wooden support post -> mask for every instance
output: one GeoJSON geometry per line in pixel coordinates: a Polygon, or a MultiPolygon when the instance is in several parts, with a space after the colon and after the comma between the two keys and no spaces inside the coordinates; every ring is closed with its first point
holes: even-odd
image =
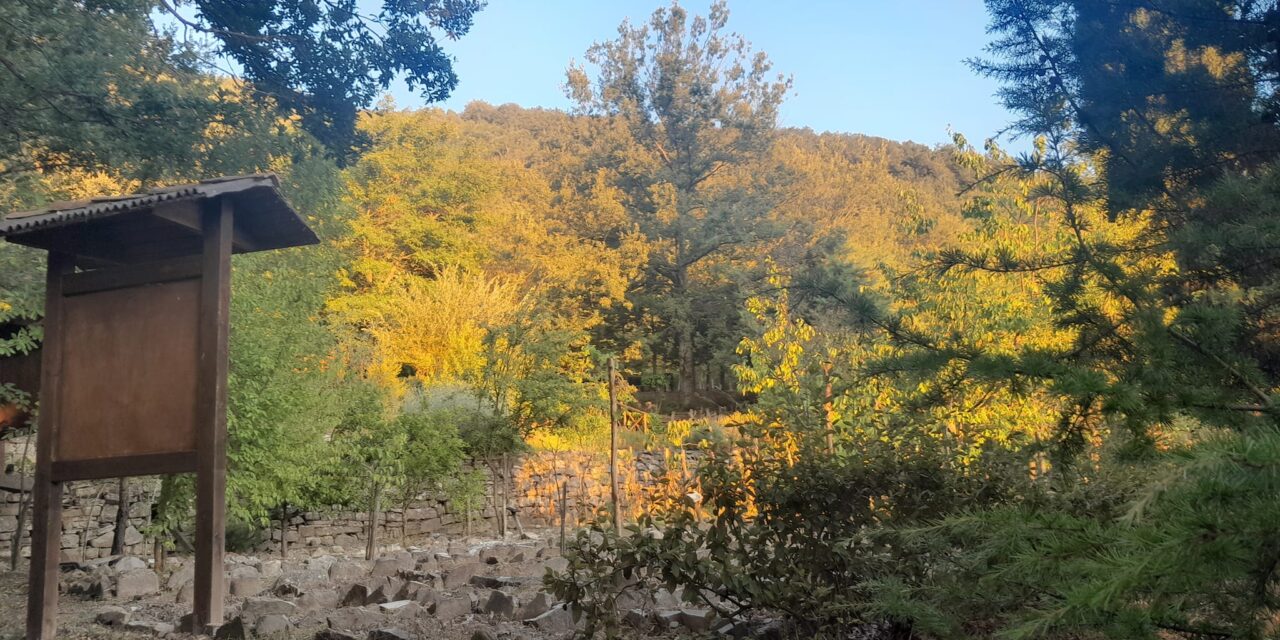
{"type": "Polygon", "coordinates": [[[63,320],[63,277],[73,271],[73,258],[65,254],[50,251],[48,259],[44,324],[45,343],[42,348],[41,408],[37,436],[37,461],[34,484],[33,523],[26,634],[27,640],[47,640],[55,637],[62,524],[62,483],[53,479],[52,464],[59,423],[58,409],[62,372],[61,324],[63,320]]]}
{"type": "Polygon", "coordinates": [[[622,516],[619,498],[619,492],[617,472],[618,432],[618,402],[616,384],[617,373],[615,359],[611,356],[608,361],[610,416],[610,484],[611,506],[615,531],[620,535],[622,531],[622,516]]]}
{"type": "Polygon", "coordinates": [[[204,236],[199,325],[199,368],[197,396],[197,478],[193,632],[202,633],[223,624],[224,584],[223,557],[225,545],[226,421],[230,286],[230,266],[233,231],[233,212],[231,200],[226,197],[205,201],[201,220],[204,236]]]}

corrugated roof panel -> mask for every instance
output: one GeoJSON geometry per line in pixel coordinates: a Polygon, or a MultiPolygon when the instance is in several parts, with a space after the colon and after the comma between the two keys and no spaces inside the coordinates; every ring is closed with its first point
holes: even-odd
{"type": "Polygon", "coordinates": [[[316,243],[315,235],[279,192],[279,182],[274,174],[250,174],[211,178],[198,183],[163,187],[138,194],[102,197],[85,200],[55,202],[35,210],[11,213],[0,218],[0,237],[9,237],[16,242],[24,243],[16,236],[73,225],[130,212],[150,209],[160,203],[227,195],[236,199],[238,209],[250,215],[237,216],[237,226],[244,225],[246,229],[260,236],[265,249],[316,243]]]}

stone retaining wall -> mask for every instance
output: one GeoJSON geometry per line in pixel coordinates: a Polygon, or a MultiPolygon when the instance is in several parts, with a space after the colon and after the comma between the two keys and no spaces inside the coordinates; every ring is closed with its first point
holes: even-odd
{"type": "MultiPolygon", "coordinates": [[[[516,462],[511,474],[510,504],[516,508],[521,525],[558,526],[562,507],[569,527],[591,520],[609,502],[608,453],[569,451],[538,451],[516,462]],[[568,500],[561,505],[561,487],[567,487],[568,500]]],[[[108,555],[120,502],[117,480],[67,483],[63,508],[62,554],[64,561],[82,561],[108,555]]],[[[635,452],[624,450],[619,453],[620,486],[624,511],[630,518],[674,495],[680,495],[690,476],[698,452],[647,451],[635,452]]],[[[287,533],[289,544],[310,547],[338,546],[356,548],[362,546],[367,514],[346,508],[307,512],[292,518],[287,533]]],[[[408,509],[385,510],[378,537],[386,544],[439,532],[462,533],[466,518],[444,498],[429,498],[411,504],[408,509]]],[[[150,553],[150,545],[140,532],[150,521],[152,503],[158,493],[159,481],[154,478],[132,478],[126,500],[130,523],[126,536],[127,552],[137,555],[150,553]]],[[[0,555],[6,555],[17,528],[19,500],[17,475],[0,477],[0,555]]],[[[473,515],[473,532],[493,532],[496,528],[494,477],[492,473],[483,508],[473,515]]],[[[30,512],[21,537],[23,558],[30,555],[30,512]]],[[[276,524],[261,549],[277,547],[281,532],[276,524]]],[[[514,530],[514,519],[507,523],[514,530]]]]}
{"type": "MultiPolygon", "coordinates": [[[[63,561],[82,561],[109,555],[114,534],[117,515],[121,504],[117,480],[104,481],[67,482],[63,502],[61,546],[63,561]]],[[[140,531],[150,523],[151,505],[158,491],[158,480],[136,478],[129,481],[125,504],[128,511],[129,523],[125,536],[126,552],[136,555],[148,553],[151,548],[140,531]]],[[[7,474],[0,483],[0,554],[7,559],[14,538],[17,534],[20,503],[17,474],[7,474]]],[[[30,533],[31,511],[28,503],[24,529],[21,533],[21,555],[25,558],[30,556],[30,533]]],[[[24,486],[30,486],[29,479],[24,486]]]]}
{"type": "MultiPolygon", "coordinates": [[[[511,475],[510,505],[515,507],[522,525],[558,526],[561,508],[561,486],[567,487],[566,524],[573,527],[590,520],[609,503],[608,453],[569,451],[539,451],[526,456],[516,464],[511,475]]],[[[631,517],[685,492],[700,451],[631,451],[619,451],[620,490],[624,513],[631,517]]],[[[460,533],[465,525],[465,516],[454,509],[446,499],[430,498],[413,504],[407,509],[389,509],[379,527],[379,539],[385,543],[441,532],[460,533]]],[[[336,509],[328,511],[308,512],[292,519],[288,534],[289,543],[310,547],[337,546],[352,547],[362,545],[367,518],[365,512],[336,509]]],[[[495,528],[495,488],[492,474],[482,510],[472,515],[474,532],[492,532],[495,528]]],[[[264,547],[276,547],[280,534],[278,528],[264,547]]],[[[514,531],[515,522],[509,519],[508,526],[514,531]]]]}

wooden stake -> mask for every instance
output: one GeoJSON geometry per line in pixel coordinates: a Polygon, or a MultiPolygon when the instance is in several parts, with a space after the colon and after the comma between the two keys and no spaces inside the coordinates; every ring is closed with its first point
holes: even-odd
{"type": "Polygon", "coordinates": [[[611,506],[615,531],[620,535],[622,531],[622,515],[620,507],[617,470],[618,430],[618,404],[616,384],[616,363],[614,358],[610,357],[608,363],[610,414],[610,480],[611,506]]]}

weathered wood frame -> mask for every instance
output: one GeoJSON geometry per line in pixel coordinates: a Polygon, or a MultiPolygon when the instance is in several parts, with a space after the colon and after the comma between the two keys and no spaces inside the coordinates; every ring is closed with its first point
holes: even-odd
{"type": "Polygon", "coordinates": [[[236,233],[232,200],[225,196],[201,200],[199,214],[202,249],[198,257],[101,269],[76,274],[77,256],[62,251],[50,250],[47,271],[37,461],[35,476],[32,543],[26,637],[30,640],[52,639],[56,633],[63,483],[72,480],[175,473],[196,471],[197,481],[193,631],[205,632],[223,623],[223,570],[226,470],[226,420],[231,254],[236,233]],[[199,277],[197,379],[195,403],[196,451],[179,451],[93,460],[57,461],[55,450],[61,424],[65,313],[65,296],[193,278],[199,277]]]}

